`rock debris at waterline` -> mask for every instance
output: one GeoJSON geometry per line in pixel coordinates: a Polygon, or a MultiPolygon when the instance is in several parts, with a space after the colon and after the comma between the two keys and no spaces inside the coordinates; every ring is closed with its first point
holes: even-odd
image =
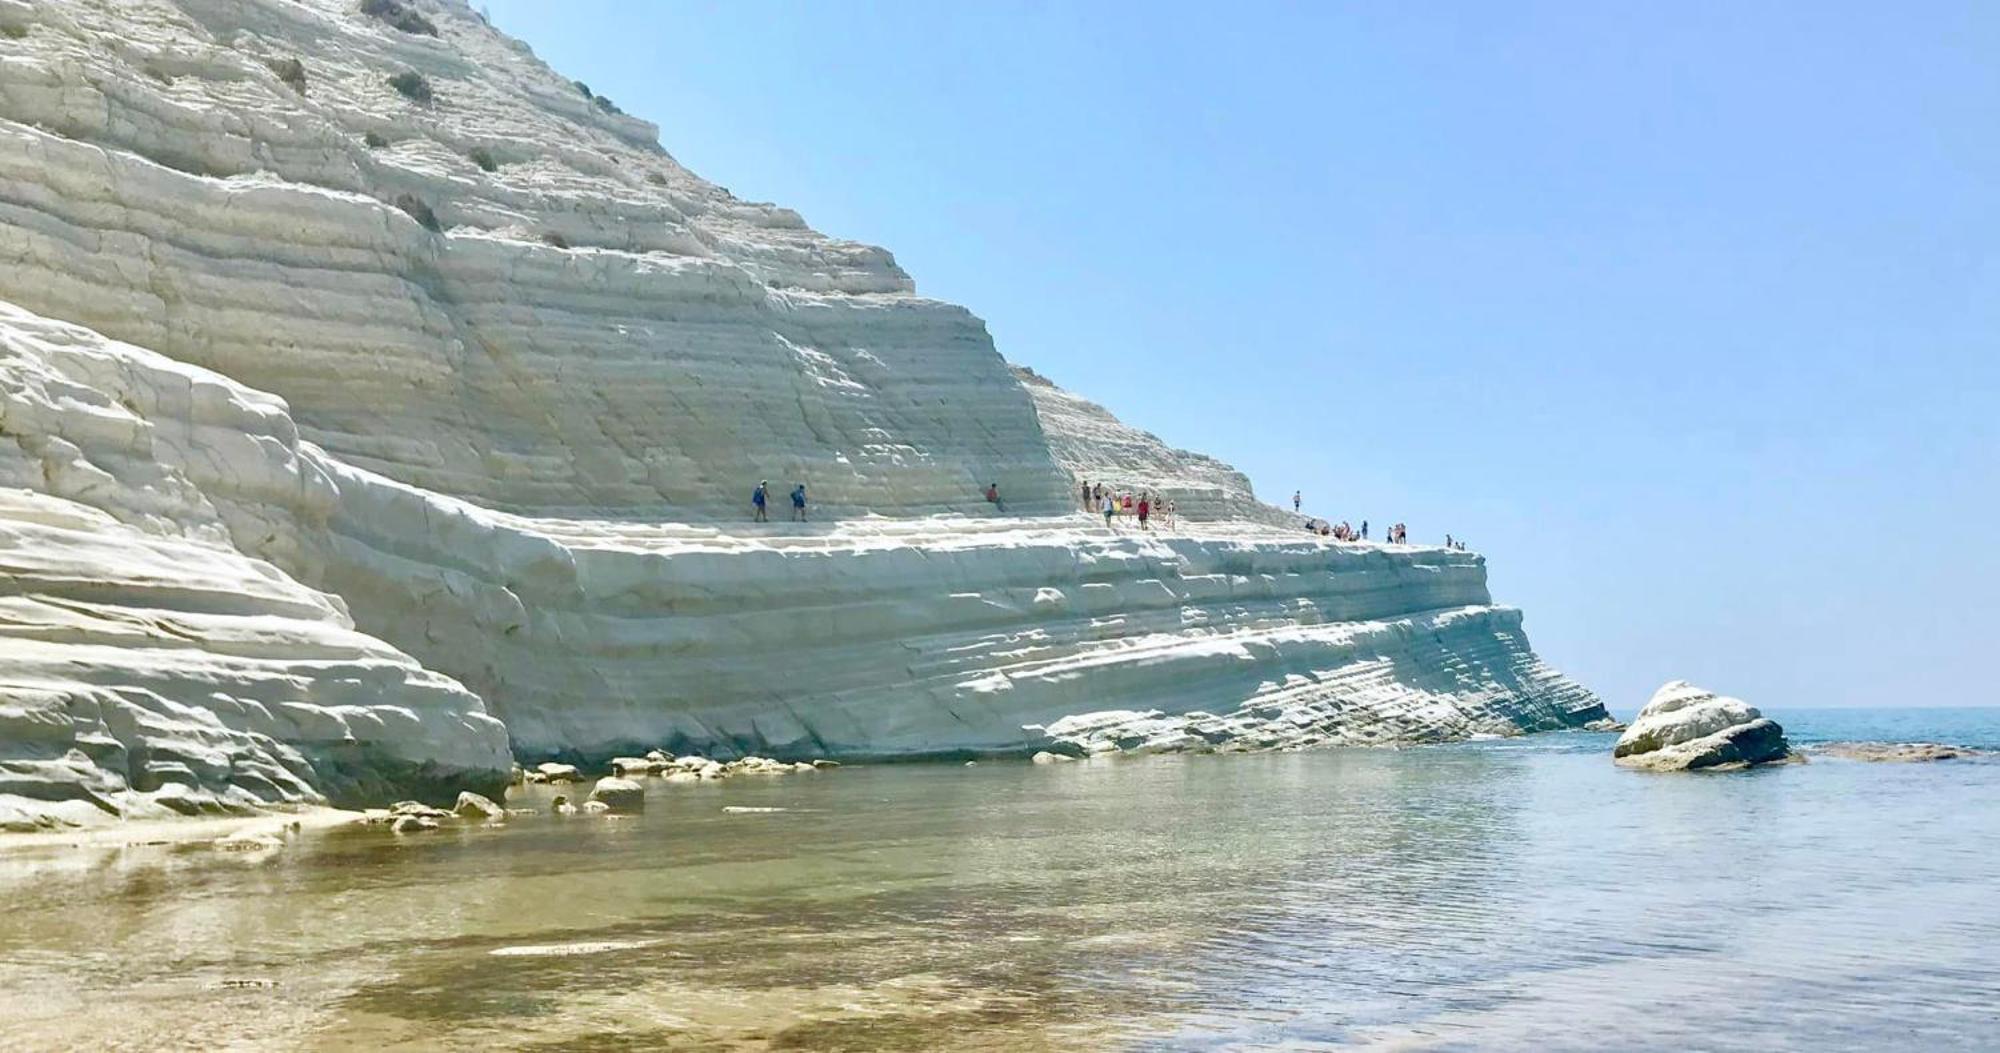
{"type": "Polygon", "coordinates": [[[976,315],[925,296],[885,249],[822,236],[788,208],[739,200],[664,153],[653,125],[601,106],[457,0],[422,5],[433,36],[362,15],[351,0],[248,0],[199,11],[172,0],[0,3],[9,30],[0,93],[0,571],[9,587],[0,602],[0,830],[36,830],[137,818],[499,794],[515,757],[627,757],[634,743],[669,743],[682,753],[839,758],[1067,751],[1127,739],[1161,749],[1428,741],[1573,727],[1605,716],[1599,701],[1534,655],[1515,610],[1493,603],[1479,554],[1309,539],[1224,463],[1173,448],[1003,360],[976,315]],[[1179,504],[1178,532],[1108,528],[1076,507],[1079,479],[1128,480],[1179,504]],[[746,523],[751,486],[808,484],[814,523],[746,523]],[[996,480],[1011,514],[997,516],[981,491],[996,480]]]}
{"type": "MultiPolygon", "coordinates": [[[[763,776],[821,772],[841,767],[837,762],[827,761],[789,763],[752,755],[728,763],[698,756],[669,757],[662,751],[651,751],[645,759],[621,758],[614,762],[612,773],[589,781],[575,765],[547,762],[530,769],[517,769],[516,783],[570,786],[592,783],[579,805],[566,793],[553,795],[546,812],[557,816],[582,815],[636,815],[645,812],[647,787],[638,779],[657,777],[666,783],[723,779],[738,776],[763,776]]],[[[355,821],[368,825],[384,825],[396,834],[414,834],[444,829],[455,822],[466,824],[496,824],[513,817],[545,814],[540,808],[507,808],[469,789],[458,794],[454,807],[448,810],[412,800],[362,812],[355,821]]],[[[730,809],[724,811],[759,811],[783,809],[730,809]]]]}
{"type": "Polygon", "coordinates": [[[1723,696],[1676,679],[1663,685],[1640,711],[1614,746],[1614,758],[1619,765],[1658,771],[1729,770],[1791,759],[1792,754],[1780,726],[1740,699],[1723,696]]]}

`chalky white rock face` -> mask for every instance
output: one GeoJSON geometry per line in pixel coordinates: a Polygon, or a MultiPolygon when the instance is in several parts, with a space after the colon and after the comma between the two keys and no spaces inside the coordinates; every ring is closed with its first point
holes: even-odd
{"type": "Polygon", "coordinates": [[[0,626],[0,791],[17,820],[76,820],[149,806],[180,809],[410,795],[409,785],[490,784],[521,758],[595,760],[649,750],[796,756],[1263,746],[1437,738],[1572,726],[1604,714],[1596,700],[1534,657],[1514,611],[1491,604],[1481,556],[1425,548],[1329,544],[1285,528],[1233,469],[1126,427],[1097,406],[1009,370],[974,315],[920,296],[886,251],[818,235],[788,209],[739,201],[661,152],[652,125],[615,113],[453,0],[405,0],[437,33],[399,31],[343,0],[0,0],[0,302],[0,478],[6,619],[0,626]],[[1082,473],[1177,499],[1179,531],[1108,530],[1075,508],[1082,473]],[[776,523],[746,523],[749,488],[771,479],[776,523]],[[808,482],[812,522],[788,523],[783,493],[808,482]],[[413,102],[389,81],[419,73],[431,99],[413,102]],[[1008,516],[980,499],[998,481],[1008,516]]]}
{"type": "Polygon", "coordinates": [[[297,437],[281,403],[205,371],[0,304],[0,829],[153,815],[240,811],[266,805],[363,801],[402,784],[494,783],[510,762],[504,728],[465,687],[379,640],[356,632],[342,602],[243,552],[237,537],[265,537],[274,556],[322,545],[318,532],[338,495],[297,437]]]}
{"type": "Polygon", "coordinates": [[[356,0],[79,0],[9,5],[0,23],[25,32],[0,65],[1,288],[18,304],[217,371],[287,399],[304,436],[356,467],[511,510],[734,515],[759,477],[806,481],[825,510],[903,514],[977,508],[984,485],[997,480],[1019,512],[1053,511],[1065,495],[1027,400],[978,320],[962,308],[922,298],[886,251],[819,236],[788,210],[740,201],[691,175],[658,148],[652,125],[608,112],[458,3],[418,3],[440,35],[409,34],[358,13],[356,0]],[[430,102],[407,100],[389,82],[405,71],[424,77],[430,102]],[[408,198],[430,209],[446,233],[431,233],[398,206],[408,198]],[[298,60],[303,93],[270,67],[298,60]]]}

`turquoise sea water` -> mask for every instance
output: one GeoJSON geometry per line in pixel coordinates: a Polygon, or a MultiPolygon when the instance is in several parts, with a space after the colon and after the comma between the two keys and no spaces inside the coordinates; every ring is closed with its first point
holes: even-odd
{"type": "MultiPolygon", "coordinates": [[[[687,787],[654,783],[646,816],[627,820],[520,818],[506,825],[400,838],[372,828],[306,834],[268,853],[158,847],[0,855],[0,1048],[913,1049],[1996,1049],[2000,1032],[2000,763],[1873,764],[1829,759],[1735,774],[1655,775],[1614,768],[1609,734],[1565,734],[1434,747],[1268,755],[1153,757],[1066,764],[900,765],[687,787]]],[[[2000,747],[2000,710],[1774,712],[1796,740],[1921,739],[2000,747]]]]}
{"type": "Polygon", "coordinates": [[[1782,723],[1793,744],[1835,741],[1935,741],[1977,748],[2000,750],[2000,707],[1976,708],[1948,708],[1932,707],[1895,709],[1814,709],[1766,710],[1764,714],[1782,723]]]}

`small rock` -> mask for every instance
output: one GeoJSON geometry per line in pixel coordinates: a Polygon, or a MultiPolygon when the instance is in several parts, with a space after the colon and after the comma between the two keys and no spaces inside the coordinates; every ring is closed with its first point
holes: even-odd
{"type": "Polygon", "coordinates": [[[643,812],[645,804],[645,791],[642,785],[631,780],[617,777],[608,777],[598,781],[590,793],[589,801],[604,804],[607,810],[627,814],[643,812]]]}
{"type": "Polygon", "coordinates": [[[452,813],[415,801],[402,801],[394,804],[388,809],[390,815],[398,817],[415,817],[439,820],[450,818],[452,813]]]}
{"type": "Polygon", "coordinates": [[[569,800],[567,796],[558,794],[551,800],[551,813],[558,816],[568,816],[576,814],[576,808],[569,800]]]}
{"type": "Polygon", "coordinates": [[[1043,751],[1034,754],[1030,760],[1035,764],[1054,764],[1071,762],[1075,759],[1066,755],[1043,751]]]}
{"type": "Polygon", "coordinates": [[[589,815],[609,814],[612,810],[610,805],[600,800],[586,800],[582,807],[583,813],[589,815]]]}
{"type": "Polygon", "coordinates": [[[534,770],[542,776],[544,781],[553,783],[564,782],[574,783],[582,780],[579,771],[574,765],[552,762],[546,762],[538,765],[534,770]]]}
{"type": "Polygon", "coordinates": [[[617,776],[656,774],[662,766],[644,758],[621,757],[613,759],[610,763],[610,771],[617,776]]]}
{"type": "Polygon", "coordinates": [[[245,833],[239,833],[215,840],[212,844],[218,849],[226,851],[260,851],[283,847],[284,842],[275,836],[245,833]]]}
{"type": "Polygon", "coordinates": [[[665,775],[665,781],[669,783],[690,783],[700,781],[701,776],[693,772],[687,771],[676,771],[665,775]]]}
{"type": "Polygon", "coordinates": [[[669,755],[661,750],[655,749],[646,753],[645,759],[650,762],[664,767],[672,764],[674,759],[669,755]]]}
{"type": "Polygon", "coordinates": [[[835,769],[841,766],[839,762],[830,759],[821,758],[811,761],[813,768],[824,770],[835,769]]]}
{"type": "Polygon", "coordinates": [[[427,816],[411,815],[405,815],[397,816],[391,825],[391,831],[397,834],[406,834],[436,830],[441,826],[438,820],[427,816]]]}
{"type": "Polygon", "coordinates": [[[470,820],[493,821],[504,819],[507,811],[488,797],[469,791],[462,791],[458,797],[453,811],[461,818],[470,820]]]}

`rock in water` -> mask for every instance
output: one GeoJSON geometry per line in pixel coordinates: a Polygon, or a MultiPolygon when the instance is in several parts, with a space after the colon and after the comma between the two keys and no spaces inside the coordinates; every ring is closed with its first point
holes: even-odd
{"type": "Polygon", "coordinates": [[[1621,765],[1662,771],[1733,768],[1788,759],[1791,753],[1780,726],[1743,701],[1714,693],[1682,681],[1672,681],[1660,687],[1614,746],[1614,759],[1621,765]]]}
{"type": "Polygon", "coordinates": [[[546,762],[536,765],[535,772],[540,775],[543,781],[550,783],[572,783],[580,781],[581,776],[578,768],[573,765],[555,762],[546,762]]]}
{"type": "Polygon", "coordinates": [[[409,815],[401,815],[396,817],[391,825],[392,832],[399,834],[413,833],[436,830],[441,826],[438,820],[429,816],[409,815]]]}
{"type": "Polygon", "coordinates": [[[612,760],[609,766],[613,774],[618,776],[658,774],[665,766],[665,761],[656,761],[646,758],[620,757],[612,760]]]}
{"type": "Polygon", "coordinates": [[[1914,763],[1983,758],[1989,756],[1987,751],[1948,744],[1935,743],[1843,742],[1832,742],[1806,748],[1812,754],[1876,763],[1914,763]]]}
{"type": "Polygon", "coordinates": [[[643,785],[635,781],[619,777],[607,777],[598,781],[588,797],[588,801],[602,803],[612,812],[623,814],[635,814],[643,811],[645,806],[645,791],[643,785]]]}
{"type": "Polygon", "coordinates": [[[483,821],[499,821],[506,817],[506,810],[487,797],[470,791],[462,791],[459,796],[454,807],[455,814],[464,819],[483,821]]]}

